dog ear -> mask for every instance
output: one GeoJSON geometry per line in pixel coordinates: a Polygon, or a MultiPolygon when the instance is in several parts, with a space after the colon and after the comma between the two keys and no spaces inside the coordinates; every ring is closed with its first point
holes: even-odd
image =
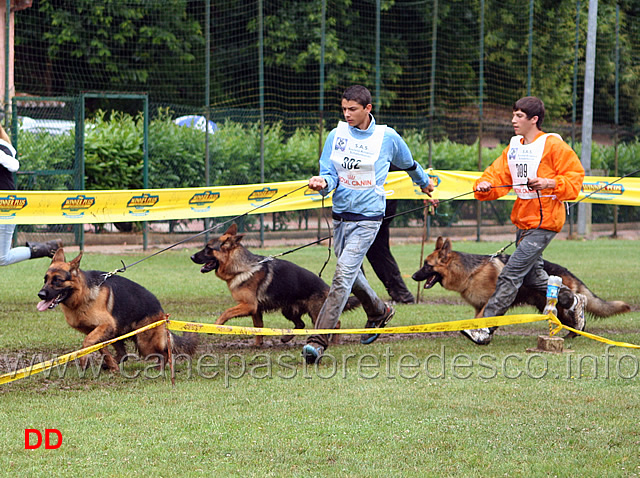
{"type": "Polygon", "coordinates": [[[52,263],[55,262],[66,262],[66,260],[64,252],[62,247],[61,247],[57,249],[52,258],[52,263]]]}
{"type": "Polygon", "coordinates": [[[441,249],[443,245],[443,241],[444,241],[442,236],[439,236],[436,241],[435,248],[436,250],[441,249]]]}
{"type": "Polygon", "coordinates": [[[80,261],[83,255],[83,251],[80,251],[77,257],[70,261],[70,266],[71,272],[77,272],[78,269],[79,271],[79,267],[80,261]]]}
{"type": "Polygon", "coordinates": [[[442,245],[442,246],[439,252],[439,256],[442,260],[446,261],[448,258],[451,252],[451,243],[449,239],[447,238],[442,245]]]}
{"type": "Polygon", "coordinates": [[[227,235],[236,235],[237,231],[237,225],[236,223],[232,223],[224,234],[227,235]]]}

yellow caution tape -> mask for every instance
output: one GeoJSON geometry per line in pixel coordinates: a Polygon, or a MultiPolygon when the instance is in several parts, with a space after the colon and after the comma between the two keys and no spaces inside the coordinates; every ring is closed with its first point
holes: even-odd
{"type": "Polygon", "coordinates": [[[623,342],[613,341],[597,335],[574,329],[561,323],[558,318],[551,314],[522,314],[514,315],[480,318],[416,325],[379,328],[341,329],[301,329],[279,328],[262,328],[208,324],[169,320],[161,320],[116,338],[19,370],[0,375],[0,385],[24,378],[77,359],[99,350],[113,343],[167,323],[167,329],[175,331],[230,335],[259,335],[270,336],[293,335],[359,334],[380,333],[386,334],[413,333],[425,333],[448,332],[508,325],[522,324],[545,320],[549,321],[551,335],[557,334],[560,330],[564,329],[597,341],[616,346],[629,348],[640,349],[640,345],[623,342]],[[552,324],[557,325],[552,330],[552,324]]]}
{"type": "Polygon", "coordinates": [[[556,325],[556,328],[550,331],[550,335],[556,335],[560,330],[565,329],[588,338],[594,340],[611,345],[616,346],[629,348],[640,349],[640,345],[623,342],[614,341],[597,335],[575,329],[571,327],[567,326],[563,324],[554,316],[550,314],[548,318],[549,318],[550,324],[553,323],[556,325]]]}
{"type": "Polygon", "coordinates": [[[116,338],[90,346],[74,352],[58,357],[54,359],[30,366],[17,371],[7,373],[0,376],[0,385],[6,383],[12,382],[44,371],[77,359],[97,351],[117,341],[125,339],[142,332],[159,326],[166,322],[166,320],[161,320],[148,325],[116,338]]]}
{"type": "Polygon", "coordinates": [[[359,334],[382,333],[388,334],[411,333],[423,333],[444,332],[528,323],[549,319],[547,315],[537,314],[522,314],[505,316],[480,318],[427,324],[380,328],[338,329],[291,329],[261,328],[197,323],[168,320],[168,329],[176,331],[231,335],[261,335],[268,336],[291,335],[315,335],[338,334],[359,334]]]}

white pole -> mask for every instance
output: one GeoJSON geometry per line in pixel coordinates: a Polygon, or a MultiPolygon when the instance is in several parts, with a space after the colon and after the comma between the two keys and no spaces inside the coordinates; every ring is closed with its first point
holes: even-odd
{"type": "MultiPolygon", "coordinates": [[[[594,82],[596,47],[597,19],[598,0],[589,0],[585,71],[583,109],[582,132],[582,144],[581,159],[586,175],[591,175],[591,154],[592,136],[593,116],[594,82]]],[[[583,236],[591,232],[591,205],[583,202],[578,205],[578,234],[583,236]]]]}

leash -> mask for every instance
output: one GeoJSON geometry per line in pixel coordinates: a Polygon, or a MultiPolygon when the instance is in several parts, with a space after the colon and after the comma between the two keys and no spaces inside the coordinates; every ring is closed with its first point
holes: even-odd
{"type": "MultiPolygon", "coordinates": [[[[636,174],[640,172],[640,168],[636,170],[631,172],[620,177],[613,181],[602,186],[579,200],[574,202],[566,207],[568,215],[570,212],[571,208],[575,206],[581,202],[611,185],[616,183],[628,177],[636,174]]],[[[490,255],[489,260],[493,260],[497,256],[503,253],[507,248],[516,243],[516,241],[514,240],[502,248],[498,251],[490,255]]],[[[536,229],[538,229],[541,227],[543,219],[543,210],[541,201],[541,197],[539,191],[536,191],[540,207],[540,221],[536,229]]],[[[499,187],[513,187],[512,186],[505,186],[496,186],[499,187]]],[[[521,241],[526,233],[526,231],[521,238],[521,241]]],[[[527,181],[527,188],[529,186],[527,181]]]]}
{"type": "MultiPolygon", "coordinates": [[[[489,262],[493,260],[498,256],[502,254],[511,246],[517,243],[519,241],[514,240],[509,243],[500,249],[489,256],[488,261],[489,262]]],[[[536,192],[537,198],[539,203],[540,219],[538,226],[534,230],[540,229],[543,221],[543,210],[540,193],[537,189],[536,192]]],[[[529,185],[529,181],[527,178],[527,183],[509,185],[497,186],[494,188],[503,188],[507,187],[511,188],[515,186],[527,186],[528,190],[533,190],[529,185]]],[[[520,239],[520,241],[524,238],[528,231],[525,231],[520,239]]]]}
{"type": "Polygon", "coordinates": [[[213,226],[200,232],[175,243],[128,265],[121,261],[123,267],[103,274],[103,283],[109,278],[114,275],[125,272],[128,269],[146,260],[165,252],[182,244],[191,241],[224,225],[244,217],[257,210],[265,207],[294,193],[308,187],[308,183],[298,188],[282,195],[252,209],[242,214],[223,222],[216,224],[213,226]]]}
{"type": "MultiPolygon", "coordinates": [[[[270,255],[259,261],[257,264],[261,264],[300,250],[309,246],[314,245],[326,240],[329,240],[328,245],[328,255],[318,275],[321,279],[322,273],[327,265],[331,257],[331,241],[333,234],[329,235],[317,240],[289,250],[274,255],[270,255]]],[[[326,197],[322,196],[322,205],[323,217],[325,220],[327,225],[327,229],[331,232],[331,228],[327,217],[325,213],[325,208],[324,201],[326,197]]]]}
{"type": "MultiPolygon", "coordinates": [[[[325,240],[330,239],[334,236],[330,235],[323,238],[284,252],[279,254],[273,255],[266,258],[262,261],[271,260],[296,251],[309,246],[317,244],[325,240]]],[[[433,204],[425,204],[425,205],[407,210],[390,216],[385,216],[383,220],[387,220],[417,211],[422,211],[427,210],[429,215],[435,214],[430,209],[433,204]]],[[[614,181],[599,188],[583,198],[570,205],[568,209],[598,192],[610,185],[615,183],[627,177],[631,176],[640,172],[640,168],[619,178],[614,181]]],[[[503,253],[510,247],[518,242],[514,240],[490,255],[488,260],[492,260],[503,253]]],[[[450,198],[438,201],[438,205],[443,204],[474,193],[475,189],[470,191],[460,194],[450,198]]],[[[507,188],[512,188],[518,186],[529,186],[527,181],[527,183],[491,186],[492,189],[507,188]]],[[[539,191],[536,192],[540,208],[540,221],[536,229],[541,227],[543,220],[543,210],[539,191]]],[[[331,257],[331,242],[328,244],[329,256],[323,265],[319,275],[321,275],[331,257]]],[[[324,217],[327,222],[327,228],[330,229],[326,216],[324,217]]],[[[324,212],[324,196],[322,206],[324,212]]]]}
{"type": "MultiPolygon", "coordinates": [[[[628,177],[640,172],[640,169],[637,170],[622,176],[613,181],[602,186],[589,194],[585,196],[581,199],[572,203],[572,204],[566,206],[568,216],[569,215],[571,208],[588,198],[611,185],[616,183],[628,177]]],[[[538,229],[541,227],[543,219],[543,210],[541,200],[540,192],[536,191],[540,207],[540,221],[538,225],[534,230],[538,229]]],[[[513,241],[499,251],[491,255],[491,259],[495,258],[497,255],[501,254],[510,246],[517,241],[513,241]]],[[[528,231],[525,231],[520,240],[522,240],[528,231]]],[[[527,181],[527,187],[532,188],[529,187],[527,181]]]]}
{"type": "MultiPolygon", "coordinates": [[[[331,258],[331,238],[334,236],[331,234],[322,240],[329,238],[329,241],[327,247],[328,252],[327,257],[325,261],[318,274],[321,279],[323,272],[331,258]]],[[[325,200],[325,196],[322,196],[322,205],[323,217],[326,223],[328,231],[332,232],[331,231],[331,227],[327,216],[325,212],[325,206],[324,202],[325,200]]],[[[320,240],[314,242],[316,243],[320,242],[320,240]]],[[[294,250],[301,249],[298,248],[294,250]]]]}
{"type": "MultiPolygon", "coordinates": [[[[270,255],[259,261],[257,264],[261,264],[275,259],[294,252],[312,245],[314,245],[326,240],[329,240],[334,236],[330,235],[317,240],[283,252],[274,255],[270,255]]],[[[325,267],[327,263],[329,259],[326,260],[325,267]]],[[[320,275],[322,271],[318,274],[320,275]]]]}
{"type": "MultiPolygon", "coordinates": [[[[490,261],[494,259],[499,255],[503,254],[510,246],[516,243],[515,239],[508,244],[492,254],[491,254],[487,260],[490,261]]],[[[526,183],[518,184],[514,184],[495,186],[491,186],[492,189],[508,188],[512,188],[518,186],[525,186],[529,187],[528,182],[526,183]]],[[[540,206],[540,212],[541,218],[539,223],[538,228],[542,225],[542,206],[539,191],[537,194],[540,206]]]]}
{"type": "MultiPolygon", "coordinates": [[[[319,273],[320,278],[331,257],[331,239],[334,235],[332,234],[323,238],[283,252],[278,254],[268,256],[258,262],[260,264],[294,252],[312,245],[317,244],[325,240],[329,240],[328,247],[328,256],[319,273]]],[[[390,216],[385,216],[383,220],[393,219],[393,218],[421,210],[429,210],[432,206],[432,204],[425,204],[425,205],[398,213],[390,216]]],[[[444,203],[455,200],[456,199],[473,193],[476,191],[472,190],[471,191],[443,200],[438,201],[438,205],[444,203]]],[[[331,230],[328,219],[323,213],[324,218],[327,223],[327,228],[331,230]]],[[[513,187],[513,185],[506,185],[504,186],[496,186],[496,188],[513,187]]],[[[324,196],[322,206],[324,212],[324,196]]],[[[496,255],[500,253],[499,251],[496,255]]]]}
{"type": "MultiPolygon", "coordinates": [[[[277,258],[291,253],[326,240],[329,240],[328,247],[328,256],[323,265],[318,275],[321,277],[322,273],[326,267],[331,257],[331,241],[333,234],[323,237],[322,238],[292,249],[273,255],[269,255],[257,263],[260,264],[277,258]]],[[[385,216],[382,220],[387,220],[416,211],[423,210],[427,210],[429,214],[433,214],[429,210],[433,205],[429,203],[422,206],[389,216],[385,216]]],[[[445,203],[470,194],[472,194],[476,191],[473,190],[444,200],[438,201],[438,204],[445,203]]],[[[324,213],[324,195],[322,199],[323,216],[327,224],[327,228],[331,231],[331,228],[327,217],[324,213]]],[[[500,187],[512,187],[512,185],[506,186],[497,186],[500,187]]]]}
{"type": "Polygon", "coordinates": [[[636,174],[640,172],[640,168],[636,170],[620,177],[614,181],[608,183],[592,192],[581,199],[572,203],[572,204],[567,207],[568,210],[581,202],[611,185],[616,183],[626,178],[636,174]]]}

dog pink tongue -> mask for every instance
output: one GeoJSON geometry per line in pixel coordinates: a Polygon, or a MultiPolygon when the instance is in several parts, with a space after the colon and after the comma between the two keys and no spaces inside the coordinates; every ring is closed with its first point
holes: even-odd
{"type": "Polygon", "coordinates": [[[54,299],[47,301],[43,300],[38,303],[37,306],[37,310],[40,311],[44,311],[48,310],[51,305],[54,301],[56,299],[54,299]]]}

